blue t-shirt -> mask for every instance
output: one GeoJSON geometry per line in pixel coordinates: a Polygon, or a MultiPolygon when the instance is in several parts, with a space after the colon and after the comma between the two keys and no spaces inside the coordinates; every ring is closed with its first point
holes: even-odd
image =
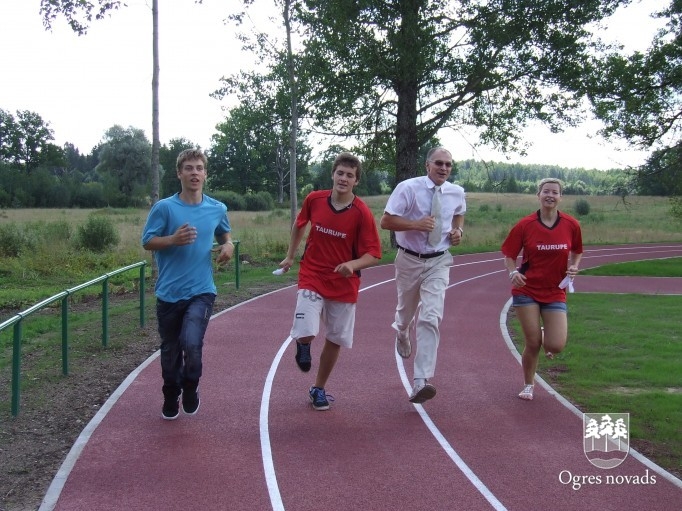
{"type": "Polygon", "coordinates": [[[153,238],[172,235],[179,227],[186,223],[197,228],[197,239],[188,245],[170,247],[153,253],[158,267],[158,277],[155,289],[156,296],[161,300],[173,303],[206,293],[216,294],[216,288],[213,276],[212,255],[211,251],[215,237],[231,231],[226,205],[204,194],[200,204],[185,204],[177,194],[159,201],[150,210],[141,238],[143,245],[153,238]]]}

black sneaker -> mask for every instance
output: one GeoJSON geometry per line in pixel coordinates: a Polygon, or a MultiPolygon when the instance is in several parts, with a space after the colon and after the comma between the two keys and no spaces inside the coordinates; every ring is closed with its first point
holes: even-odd
{"type": "Polygon", "coordinates": [[[300,369],[304,372],[308,372],[311,368],[311,364],[310,343],[306,344],[303,344],[296,341],[297,347],[295,358],[296,362],[300,369]]]}
{"type": "Polygon", "coordinates": [[[162,418],[165,420],[175,420],[179,414],[179,410],[180,392],[178,391],[164,389],[164,403],[162,409],[162,418]]]}
{"type": "Polygon", "coordinates": [[[191,384],[187,385],[183,388],[182,399],[182,406],[184,413],[188,415],[192,415],[196,414],[199,408],[200,404],[200,399],[198,393],[198,384],[191,384]]]}
{"type": "Polygon", "coordinates": [[[330,407],[329,401],[334,401],[334,399],[331,395],[327,396],[324,388],[320,388],[314,386],[309,389],[309,395],[312,405],[315,410],[321,411],[328,410],[330,407]]]}

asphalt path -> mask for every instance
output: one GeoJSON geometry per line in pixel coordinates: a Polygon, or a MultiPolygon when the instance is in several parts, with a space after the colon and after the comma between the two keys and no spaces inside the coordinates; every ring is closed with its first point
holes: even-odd
{"type": "MultiPolygon", "coordinates": [[[[395,301],[394,270],[392,264],[364,270],[357,312],[354,348],[343,351],[326,389],[335,399],[329,412],[313,411],[306,391],[314,381],[322,334],[313,343],[313,368],[309,374],[298,371],[289,334],[296,291],[294,286],[255,298],[213,316],[206,334],[200,410],[196,416],[181,415],[176,421],[161,420],[161,384],[158,352],[130,374],[79,436],[48,490],[40,510],[394,510],[642,510],[677,510],[682,498],[682,482],[631,448],[623,464],[608,471],[592,466],[582,449],[582,413],[540,380],[531,403],[516,398],[523,384],[519,356],[506,331],[506,315],[511,302],[509,284],[500,253],[456,255],[451,272],[436,376],[431,380],[438,390],[435,398],[420,406],[408,402],[413,360],[403,361],[395,352],[392,324],[395,301]]],[[[682,279],[578,276],[575,281],[576,292],[682,294],[682,279]]],[[[682,256],[682,245],[674,244],[587,247],[580,266],[587,268],[614,262],[682,256]]]]}

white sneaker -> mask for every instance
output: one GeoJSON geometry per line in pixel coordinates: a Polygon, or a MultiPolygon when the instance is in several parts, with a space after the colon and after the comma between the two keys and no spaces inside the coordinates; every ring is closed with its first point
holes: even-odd
{"type": "Polygon", "coordinates": [[[432,385],[427,382],[423,382],[425,383],[415,384],[411,395],[409,401],[413,403],[419,404],[431,399],[436,396],[436,388],[432,385]]]}
{"type": "Polygon", "coordinates": [[[533,399],[533,395],[534,385],[530,384],[526,384],[524,388],[519,394],[518,397],[521,399],[525,400],[529,400],[529,401],[533,399]]]}
{"type": "Polygon", "coordinates": [[[411,353],[411,344],[409,336],[409,329],[402,331],[398,331],[396,338],[396,349],[398,353],[401,357],[406,359],[410,357],[411,353]]]}

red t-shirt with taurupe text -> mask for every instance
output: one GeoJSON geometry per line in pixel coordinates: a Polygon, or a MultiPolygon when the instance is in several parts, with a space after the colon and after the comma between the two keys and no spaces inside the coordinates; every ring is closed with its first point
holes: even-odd
{"type": "Polygon", "coordinates": [[[297,228],[304,228],[310,221],[310,228],[300,264],[298,288],[315,291],[326,299],[350,303],[357,303],[360,283],[359,271],[350,277],[346,277],[334,271],[339,264],[356,259],[365,254],[381,259],[381,243],[373,214],[367,205],[356,196],[348,207],[338,211],[331,204],[331,190],[312,191],[305,199],[296,220],[297,228]]]}
{"type": "Polygon", "coordinates": [[[563,212],[559,212],[557,220],[552,227],[545,226],[540,219],[540,210],[523,218],[512,228],[502,245],[501,249],[504,256],[515,259],[522,253],[522,260],[519,270],[526,278],[526,285],[520,288],[512,287],[512,295],[526,295],[541,303],[566,302],[566,290],[558,287],[566,275],[570,251],[579,255],[583,250],[581,230],[579,223],[575,218],[563,212]]]}

